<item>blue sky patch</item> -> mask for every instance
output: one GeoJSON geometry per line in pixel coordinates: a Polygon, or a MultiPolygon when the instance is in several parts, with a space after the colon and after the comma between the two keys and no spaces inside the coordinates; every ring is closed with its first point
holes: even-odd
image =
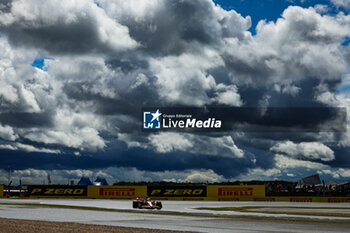
{"type": "Polygon", "coordinates": [[[42,70],[47,71],[47,69],[45,67],[45,60],[53,60],[53,58],[43,56],[40,54],[38,54],[37,57],[36,57],[31,65],[34,67],[38,68],[42,70]]]}
{"type": "Polygon", "coordinates": [[[342,41],[342,46],[348,46],[350,42],[350,37],[345,37],[343,43],[342,41]]]}

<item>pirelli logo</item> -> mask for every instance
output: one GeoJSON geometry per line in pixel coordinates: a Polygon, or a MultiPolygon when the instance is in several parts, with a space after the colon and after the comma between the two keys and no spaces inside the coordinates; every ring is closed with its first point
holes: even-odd
{"type": "Polygon", "coordinates": [[[239,198],[218,198],[218,201],[240,201],[239,198]]]}
{"type": "Polygon", "coordinates": [[[253,196],[253,192],[254,190],[253,188],[237,187],[220,187],[222,188],[218,188],[218,196],[229,196],[227,197],[234,196],[253,196]]]}
{"type": "Polygon", "coordinates": [[[350,202],[350,198],[328,198],[328,202],[333,203],[343,203],[348,202],[346,203],[350,202]]]}
{"type": "Polygon", "coordinates": [[[29,195],[34,196],[87,196],[87,187],[85,186],[81,186],[55,185],[49,186],[51,185],[29,185],[28,188],[29,195]]]}
{"type": "Polygon", "coordinates": [[[99,194],[100,196],[117,197],[130,197],[135,196],[135,188],[100,188],[99,190],[99,194]]]}
{"type": "Polygon", "coordinates": [[[277,200],[275,198],[271,198],[265,197],[267,198],[254,198],[254,201],[271,202],[275,202],[277,200]]]}
{"type": "Polygon", "coordinates": [[[312,198],[290,198],[290,202],[312,202],[312,198]]]}

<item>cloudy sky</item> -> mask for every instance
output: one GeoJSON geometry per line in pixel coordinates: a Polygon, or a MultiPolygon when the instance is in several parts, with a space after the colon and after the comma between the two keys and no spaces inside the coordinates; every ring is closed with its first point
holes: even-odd
{"type": "Polygon", "coordinates": [[[258,133],[228,132],[212,135],[169,132],[141,133],[140,108],[148,106],[187,106],[268,107],[311,106],[350,107],[350,1],[342,0],[169,0],[0,0],[0,183],[7,183],[7,172],[10,165],[12,181],[16,184],[20,178],[25,183],[42,183],[49,172],[53,183],[67,183],[69,179],[77,181],[82,175],[91,177],[104,176],[109,182],[153,180],[206,181],[210,182],[231,180],[274,179],[295,180],[318,172],[324,180],[350,181],[350,133],[258,133]]]}

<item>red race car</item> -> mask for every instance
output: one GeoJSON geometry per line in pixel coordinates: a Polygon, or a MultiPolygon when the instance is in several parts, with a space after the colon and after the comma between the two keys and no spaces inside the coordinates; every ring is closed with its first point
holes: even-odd
{"type": "Polygon", "coordinates": [[[160,201],[156,201],[152,200],[149,198],[135,198],[137,199],[133,201],[133,208],[146,209],[161,209],[162,207],[162,203],[160,201]]]}

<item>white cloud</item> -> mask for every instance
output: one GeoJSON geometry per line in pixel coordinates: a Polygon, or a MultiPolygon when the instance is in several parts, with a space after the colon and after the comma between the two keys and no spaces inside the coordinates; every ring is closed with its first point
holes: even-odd
{"type": "Polygon", "coordinates": [[[29,152],[36,152],[47,153],[51,153],[58,154],[62,152],[59,150],[54,150],[43,148],[37,148],[31,145],[28,145],[20,143],[16,143],[15,146],[16,144],[17,149],[23,150],[29,152]]]}
{"type": "Polygon", "coordinates": [[[106,0],[99,0],[100,5],[106,10],[107,14],[111,17],[130,17],[130,16],[134,17],[137,21],[141,21],[146,18],[154,16],[155,10],[159,8],[164,7],[164,1],[160,0],[150,0],[146,1],[140,0],[131,0],[127,1],[119,0],[112,1],[106,0]]]}
{"type": "Polygon", "coordinates": [[[28,73],[33,73],[34,69],[32,69],[29,65],[33,58],[32,56],[34,56],[33,51],[24,49],[13,49],[10,45],[6,39],[6,37],[0,36],[0,96],[2,99],[0,102],[0,107],[3,112],[7,111],[13,108],[20,108],[20,112],[39,112],[40,108],[36,99],[35,93],[32,92],[30,85],[27,85],[27,81],[33,77],[28,77],[28,73]]]}
{"type": "Polygon", "coordinates": [[[0,86],[1,84],[0,90],[0,94],[5,100],[11,102],[9,103],[14,103],[18,101],[18,97],[17,88],[16,90],[13,86],[9,85],[2,80],[0,80],[0,86]]]}
{"type": "Polygon", "coordinates": [[[130,147],[140,147],[144,148],[151,149],[158,153],[183,152],[194,154],[215,156],[233,158],[244,158],[244,151],[238,148],[233,140],[231,136],[212,137],[180,133],[168,132],[164,132],[157,134],[153,134],[148,137],[147,143],[144,143],[131,140],[131,138],[124,135],[119,135],[118,139],[124,141],[130,147]]]}
{"type": "Polygon", "coordinates": [[[284,153],[295,158],[301,157],[300,158],[315,160],[313,159],[319,159],[323,161],[331,161],[335,159],[334,153],[330,148],[318,142],[304,142],[297,144],[290,141],[285,141],[287,142],[282,142],[278,143],[269,149],[271,150],[271,151],[279,153],[284,153]]]}
{"type": "Polygon", "coordinates": [[[350,178],[350,169],[346,169],[340,168],[338,171],[338,172],[340,176],[350,178]]]}
{"type": "Polygon", "coordinates": [[[26,112],[40,112],[40,108],[37,102],[33,93],[22,86],[20,88],[20,92],[21,96],[26,104],[26,112]]]}
{"type": "Polygon", "coordinates": [[[213,100],[220,104],[225,104],[225,105],[238,107],[242,105],[243,105],[243,103],[239,94],[236,86],[234,85],[226,86],[222,84],[218,84],[216,88],[217,88],[217,93],[215,98],[213,100]]]}
{"type": "Polygon", "coordinates": [[[240,175],[237,179],[240,180],[273,180],[283,175],[282,171],[277,168],[266,169],[258,168],[251,168],[253,169],[248,169],[247,173],[245,174],[240,175]]]}
{"type": "Polygon", "coordinates": [[[273,87],[276,92],[286,94],[292,95],[294,97],[298,95],[298,94],[301,90],[301,88],[294,85],[284,85],[274,84],[274,86],[273,87]]]}
{"type": "Polygon", "coordinates": [[[335,6],[339,8],[340,7],[342,7],[346,9],[350,9],[350,2],[347,0],[331,0],[331,1],[335,6]]]}
{"type": "Polygon", "coordinates": [[[281,179],[285,179],[286,176],[292,178],[294,180],[299,179],[311,174],[317,173],[321,175],[325,175],[330,176],[335,179],[348,179],[350,176],[350,169],[338,168],[332,168],[331,166],[316,162],[305,161],[288,157],[280,154],[275,154],[275,167],[268,169],[256,168],[248,169],[248,172],[239,176],[238,179],[245,180],[266,180],[281,179]]]}
{"type": "Polygon", "coordinates": [[[170,56],[160,59],[154,59],[150,60],[150,68],[157,78],[157,83],[159,86],[159,95],[165,100],[170,103],[176,103],[185,105],[200,106],[206,103],[210,103],[210,99],[207,94],[208,91],[215,89],[216,85],[214,77],[206,72],[207,69],[218,67],[223,65],[223,62],[219,55],[214,51],[203,48],[203,54],[193,55],[195,54],[183,54],[179,56],[170,56]]]}
{"type": "Polygon", "coordinates": [[[39,148],[31,145],[20,143],[12,143],[10,144],[4,145],[0,145],[0,149],[11,150],[18,150],[28,152],[36,152],[43,153],[56,154],[60,154],[61,152],[60,150],[43,148],[39,148]]]}
{"type": "Polygon", "coordinates": [[[329,10],[329,6],[327,5],[320,4],[316,4],[314,7],[316,11],[316,12],[321,14],[323,13],[327,13],[329,10]]]}
{"type": "MultiPolygon", "coordinates": [[[[346,93],[333,93],[326,89],[324,91],[321,87],[316,97],[317,101],[331,106],[340,107],[346,108],[347,114],[350,110],[350,96],[346,93]]],[[[336,139],[336,142],[338,146],[345,147],[349,147],[350,145],[350,131],[349,133],[350,115],[348,113],[347,115],[347,121],[346,128],[347,126],[347,131],[341,134],[341,137],[336,139]]],[[[347,81],[348,75],[344,75],[343,85],[348,82],[347,81]]],[[[336,122],[335,122],[332,124],[340,124],[336,122]]],[[[328,133],[328,136],[333,134],[328,133]]],[[[335,138],[335,136],[332,137],[335,138]]]]}
{"type": "Polygon", "coordinates": [[[276,168],[277,168],[284,171],[287,171],[287,169],[296,168],[316,169],[326,169],[330,167],[321,163],[300,160],[288,157],[284,155],[277,154],[276,156],[275,154],[276,168]]]}
{"type": "Polygon", "coordinates": [[[333,177],[334,179],[338,179],[340,178],[348,180],[350,177],[350,169],[339,168],[339,169],[332,168],[328,168],[330,169],[320,170],[317,172],[321,175],[329,175],[333,177]]]}
{"type": "MultiPolygon", "coordinates": [[[[84,170],[80,169],[70,170],[43,170],[30,168],[23,170],[17,170],[11,171],[11,179],[16,184],[20,178],[23,184],[42,184],[43,182],[47,183],[47,176],[49,173],[53,184],[66,184],[72,179],[76,184],[82,176],[89,177],[91,181],[94,181],[98,176],[106,178],[108,183],[112,184],[116,181],[129,181],[133,182],[146,181],[168,181],[172,180],[178,182],[216,182],[225,181],[224,177],[215,173],[214,171],[202,169],[198,170],[172,171],[163,171],[155,172],[139,170],[135,168],[121,167],[108,167],[110,168],[99,170],[84,170]]],[[[7,183],[7,171],[0,170],[0,183],[7,183]]]]}
{"type": "Polygon", "coordinates": [[[281,81],[286,83],[310,76],[322,79],[338,79],[347,69],[347,64],[343,57],[342,52],[339,48],[339,41],[344,37],[349,35],[349,17],[341,14],[336,17],[322,16],[316,12],[313,8],[304,9],[300,7],[289,6],[283,13],[282,18],[278,19],[276,23],[261,21],[258,23],[256,41],[262,46],[265,53],[261,53],[266,56],[270,54],[271,59],[266,60],[268,67],[278,76],[273,76],[271,81],[282,78],[281,81]],[[279,58],[273,58],[277,53],[279,58]]]}
{"type": "Polygon", "coordinates": [[[18,136],[14,131],[12,127],[8,126],[4,126],[0,124],[0,138],[3,139],[10,141],[13,141],[17,139],[18,137],[18,136]]]}
{"type": "Polygon", "coordinates": [[[103,139],[99,136],[98,131],[92,128],[86,127],[81,129],[77,129],[71,132],[55,131],[33,131],[29,133],[24,135],[28,139],[35,142],[41,142],[46,144],[59,145],[63,145],[72,148],[81,150],[85,150],[96,151],[97,149],[101,149],[105,147],[105,143],[103,139]]]}
{"type": "MultiPolygon", "coordinates": [[[[92,182],[99,176],[105,178],[110,185],[117,181],[135,182],[146,181],[164,181],[187,182],[219,182],[227,180],[222,176],[217,174],[212,170],[199,169],[199,170],[169,171],[146,171],[128,167],[110,167],[105,169],[95,170],[74,169],[70,170],[46,170],[29,168],[21,170],[11,170],[11,179],[14,184],[18,184],[19,179],[21,179],[23,184],[40,184],[47,183],[47,175],[49,174],[53,184],[68,184],[72,179],[76,185],[82,176],[89,177],[92,182]]],[[[7,183],[7,179],[8,171],[2,170],[0,168],[0,183],[7,183]]]]}
{"type": "MultiPolygon", "coordinates": [[[[47,73],[29,66],[37,53],[27,44],[23,44],[21,51],[15,42],[10,46],[7,40],[13,41],[11,31],[4,30],[4,37],[0,38],[1,51],[0,60],[0,94],[7,101],[6,106],[17,107],[16,112],[38,113],[48,111],[53,112],[54,123],[44,130],[36,127],[18,130],[22,136],[33,141],[66,146],[84,150],[95,150],[104,148],[107,141],[100,136],[104,129],[115,136],[116,131],[123,135],[122,125],[128,117],[122,111],[112,118],[102,115],[99,100],[104,104],[112,104],[108,110],[120,105],[118,101],[131,101],[132,97],[139,93],[141,100],[147,98],[139,90],[152,85],[157,104],[178,104],[202,106],[206,104],[224,104],[230,106],[243,106],[244,100],[240,94],[240,84],[252,81],[252,86],[270,83],[279,87],[279,92],[295,97],[300,94],[301,88],[292,82],[308,76],[334,78],[347,67],[339,47],[339,39],[347,35],[348,17],[344,15],[332,16],[321,16],[313,8],[290,7],[284,11],[283,17],[275,23],[260,22],[255,37],[246,30],[252,25],[249,17],[244,18],[235,11],[225,11],[210,1],[201,1],[197,10],[205,15],[193,24],[199,26],[205,21],[207,30],[215,36],[215,42],[208,41],[203,42],[197,37],[186,40],[177,22],[158,20],[163,13],[175,14],[172,8],[160,0],[148,1],[100,1],[100,8],[92,1],[25,1],[17,0],[8,13],[2,13],[0,19],[1,24],[28,30],[52,27],[71,29],[66,27],[84,22],[97,28],[98,46],[106,46],[113,49],[135,48],[136,43],[128,34],[136,27],[142,33],[155,40],[161,33],[160,22],[165,24],[169,33],[175,37],[174,41],[164,41],[164,51],[147,51],[148,42],[143,36],[137,37],[144,51],[121,56],[121,62],[130,61],[132,71],[126,72],[122,66],[114,68],[109,61],[108,53],[98,54],[88,49],[82,54],[73,50],[74,59],[59,52],[50,50],[56,59],[49,61],[47,73]],[[213,70],[218,70],[228,76],[231,80],[218,76],[213,70]],[[180,42],[177,53],[169,48],[174,43],[180,42]],[[68,93],[67,88],[80,87],[77,93],[68,93]],[[144,27],[150,30],[150,34],[140,30],[144,27]],[[82,123],[78,128],[71,120],[82,123]],[[91,112],[90,116],[85,119],[87,112],[91,112]],[[146,60],[139,66],[137,62],[146,60]],[[118,45],[112,43],[121,43],[126,46],[118,45]],[[304,29],[310,33],[301,33],[304,29]],[[115,123],[110,119],[119,119],[115,123]]],[[[219,143],[228,157],[230,153],[242,158],[243,152],[225,139],[208,139],[209,143],[219,143]]],[[[176,143],[168,140],[163,146],[154,146],[159,151],[178,150],[176,143]]],[[[66,38],[66,33],[58,30],[62,43],[74,43],[66,38]]],[[[187,149],[189,138],[175,140],[187,149]]],[[[145,146],[131,138],[135,146],[145,146]]],[[[127,124],[134,124],[135,119],[129,119],[127,124]]],[[[178,2],[180,8],[186,2],[178,2]]],[[[218,151],[208,150],[211,155],[218,151]]]]}
{"type": "Polygon", "coordinates": [[[203,183],[207,182],[211,183],[223,181],[224,179],[223,177],[217,174],[212,170],[208,170],[206,171],[201,170],[199,171],[192,171],[188,174],[184,175],[187,177],[184,179],[179,179],[176,181],[181,182],[203,182],[203,183]]]}
{"type": "Polygon", "coordinates": [[[159,153],[166,153],[178,151],[187,151],[193,147],[193,143],[192,143],[190,138],[185,138],[182,134],[174,133],[160,133],[162,134],[152,135],[149,138],[149,143],[153,146],[154,146],[156,151],[159,153]]]}
{"type": "Polygon", "coordinates": [[[17,148],[11,145],[0,145],[0,149],[11,150],[16,150],[17,148]]]}

